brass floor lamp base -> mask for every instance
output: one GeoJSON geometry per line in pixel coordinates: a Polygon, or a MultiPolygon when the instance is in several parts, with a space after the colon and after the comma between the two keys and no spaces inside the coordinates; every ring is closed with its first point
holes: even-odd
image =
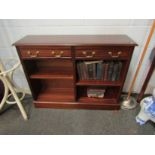
{"type": "Polygon", "coordinates": [[[137,102],[135,98],[131,96],[129,97],[131,98],[127,99],[127,95],[123,95],[122,98],[121,105],[121,109],[126,110],[128,110],[136,108],[137,104],[137,102]]]}

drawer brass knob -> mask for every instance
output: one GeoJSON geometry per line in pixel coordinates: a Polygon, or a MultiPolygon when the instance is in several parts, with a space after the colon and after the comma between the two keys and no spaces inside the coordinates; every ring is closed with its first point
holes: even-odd
{"type": "Polygon", "coordinates": [[[120,51],[119,50],[118,55],[121,55],[122,53],[122,51],[120,51]]]}
{"type": "Polygon", "coordinates": [[[85,55],[88,53],[85,51],[81,52],[85,55]]]}
{"type": "Polygon", "coordinates": [[[38,55],[40,52],[41,51],[36,51],[36,55],[38,55]]]}
{"type": "Polygon", "coordinates": [[[109,55],[113,55],[112,54],[111,50],[110,52],[108,52],[109,55]]]}
{"type": "Polygon", "coordinates": [[[92,55],[95,55],[97,53],[94,51],[93,50],[92,55]]]}
{"type": "Polygon", "coordinates": [[[60,51],[59,54],[58,54],[54,56],[58,58],[61,57],[64,52],[65,51],[60,51]]]}
{"type": "Polygon", "coordinates": [[[40,52],[38,51],[35,52],[35,54],[32,54],[31,51],[27,51],[27,53],[30,57],[34,58],[32,57],[37,57],[40,52]]]}
{"type": "Polygon", "coordinates": [[[96,53],[97,52],[93,51],[89,54],[85,51],[81,52],[88,58],[89,58],[93,57],[96,53]]]}
{"type": "Polygon", "coordinates": [[[117,58],[123,53],[121,51],[117,52],[117,55],[113,55],[113,52],[109,51],[108,54],[113,58],[117,58]]]}
{"type": "Polygon", "coordinates": [[[31,51],[27,51],[27,53],[30,57],[31,54],[31,51]]]}
{"type": "Polygon", "coordinates": [[[55,51],[51,51],[51,54],[54,55],[55,53],[55,51]]]}
{"type": "Polygon", "coordinates": [[[64,52],[65,51],[60,51],[60,54],[63,54],[64,52]]]}
{"type": "Polygon", "coordinates": [[[32,53],[29,51],[27,51],[27,54],[30,55],[32,53]]]}
{"type": "Polygon", "coordinates": [[[58,52],[60,51],[55,52],[57,51],[52,51],[51,53],[54,57],[58,58],[62,56],[63,53],[64,55],[64,51],[62,51],[58,52]]]}

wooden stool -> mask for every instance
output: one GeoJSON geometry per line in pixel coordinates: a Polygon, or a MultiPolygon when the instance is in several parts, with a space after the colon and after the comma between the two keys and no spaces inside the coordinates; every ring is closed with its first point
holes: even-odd
{"type": "Polygon", "coordinates": [[[12,84],[12,80],[13,72],[20,66],[20,62],[19,61],[10,69],[5,71],[3,66],[0,62],[0,79],[2,82],[4,86],[4,95],[1,101],[0,106],[0,111],[4,106],[6,104],[17,104],[24,119],[25,120],[29,119],[28,118],[26,113],[22,105],[21,100],[24,98],[25,94],[24,92],[14,87],[13,82],[12,84]],[[13,97],[15,101],[10,101],[7,99],[11,96],[13,97]],[[19,100],[19,97],[17,95],[18,92],[21,92],[22,94],[22,96],[19,100]]]}

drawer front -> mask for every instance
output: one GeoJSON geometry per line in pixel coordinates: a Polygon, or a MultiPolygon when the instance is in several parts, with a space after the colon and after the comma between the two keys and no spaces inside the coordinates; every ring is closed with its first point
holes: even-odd
{"type": "Polygon", "coordinates": [[[42,50],[36,49],[37,50],[31,49],[23,49],[25,50],[20,50],[21,57],[24,58],[45,58],[43,57],[47,58],[45,57],[54,58],[67,58],[71,57],[71,51],[69,50],[64,49],[66,50],[46,50],[40,49],[42,50]]]}
{"type": "Polygon", "coordinates": [[[77,59],[80,58],[96,58],[111,59],[111,58],[115,59],[119,58],[124,59],[128,59],[130,53],[129,52],[129,48],[124,47],[122,48],[117,47],[119,48],[108,47],[106,48],[107,47],[103,48],[105,47],[101,48],[95,48],[97,49],[93,48],[92,49],[90,48],[85,48],[81,49],[83,48],[79,49],[81,48],[77,49],[79,48],[76,49],[76,53],[75,55],[77,59]]]}

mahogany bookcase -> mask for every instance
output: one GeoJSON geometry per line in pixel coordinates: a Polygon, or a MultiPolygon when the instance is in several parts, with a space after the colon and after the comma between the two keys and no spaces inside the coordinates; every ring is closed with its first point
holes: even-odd
{"type": "Polygon", "coordinates": [[[45,108],[66,108],[89,109],[119,109],[120,107],[119,101],[122,90],[126,77],[132,56],[134,48],[137,44],[131,39],[125,35],[58,35],[52,36],[48,35],[36,36],[27,36],[20,40],[14,43],[18,52],[28,83],[32,93],[34,103],[36,107],[45,108]],[[88,61],[86,60],[121,61],[123,64],[120,79],[116,81],[90,80],[79,80],[77,73],[77,63],[83,60],[88,61]],[[91,88],[100,87],[106,89],[104,98],[91,98],[87,97],[87,88],[91,88]]]}

